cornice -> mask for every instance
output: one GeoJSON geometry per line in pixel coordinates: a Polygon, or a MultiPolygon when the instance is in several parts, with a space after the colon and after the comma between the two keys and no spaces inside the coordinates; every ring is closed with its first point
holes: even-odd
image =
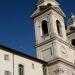
{"type": "MultiPolygon", "coordinates": [[[[33,19],[42,14],[50,10],[51,9],[52,9],[58,13],[63,17],[65,18],[66,16],[61,13],[62,12],[57,11],[55,7],[51,6],[46,9],[42,11],[40,11],[40,12],[33,15],[30,17],[33,19]]],[[[57,7],[58,9],[60,8],[58,7],[57,7]]]]}
{"type": "Polygon", "coordinates": [[[39,47],[43,45],[53,41],[56,40],[57,40],[66,45],[70,48],[75,51],[75,47],[70,44],[71,43],[66,42],[63,40],[57,37],[53,37],[53,38],[47,40],[43,42],[36,45],[35,44],[35,48],[39,47]]]}
{"type": "MultiPolygon", "coordinates": [[[[48,8],[35,14],[30,17],[33,19],[42,14],[48,11],[51,7],[48,7],[48,8]]],[[[39,8],[39,10],[40,10],[40,9],[39,8]]]]}
{"type": "Polygon", "coordinates": [[[53,65],[57,63],[63,63],[64,64],[72,67],[75,68],[75,64],[72,63],[62,58],[58,57],[56,58],[55,58],[52,60],[48,62],[47,66],[53,65]]]}
{"type": "Polygon", "coordinates": [[[42,0],[36,4],[37,6],[45,1],[42,0]]]}
{"type": "Polygon", "coordinates": [[[39,44],[35,45],[35,48],[39,47],[45,44],[53,41],[53,40],[57,40],[63,43],[68,46],[69,46],[69,43],[68,43],[57,37],[53,37],[53,38],[47,40],[39,44]]]}

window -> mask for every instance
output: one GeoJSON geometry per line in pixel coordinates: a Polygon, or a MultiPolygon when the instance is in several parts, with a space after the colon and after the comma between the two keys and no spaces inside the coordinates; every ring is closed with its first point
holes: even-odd
{"type": "Polygon", "coordinates": [[[19,75],[24,75],[24,66],[21,64],[20,63],[18,67],[19,69],[19,75]]]}
{"type": "Polygon", "coordinates": [[[52,56],[52,49],[50,47],[51,54],[52,56]]]}
{"type": "Polygon", "coordinates": [[[60,30],[61,25],[59,21],[57,20],[56,19],[57,31],[59,35],[61,33],[60,30]]]}
{"type": "Polygon", "coordinates": [[[32,69],[34,69],[34,64],[32,62],[32,69]]]}
{"type": "Polygon", "coordinates": [[[11,72],[7,71],[6,70],[4,75],[11,75],[11,72]]]}
{"type": "Polygon", "coordinates": [[[42,35],[48,34],[48,32],[47,21],[43,20],[45,21],[42,21],[42,35]]]}
{"type": "Polygon", "coordinates": [[[4,55],[4,60],[9,60],[9,55],[4,54],[6,55],[4,55]]]}
{"type": "Polygon", "coordinates": [[[72,45],[75,46],[75,39],[72,39],[72,45]]]}
{"type": "Polygon", "coordinates": [[[43,74],[46,75],[47,75],[47,71],[46,66],[43,65],[43,74]]]}

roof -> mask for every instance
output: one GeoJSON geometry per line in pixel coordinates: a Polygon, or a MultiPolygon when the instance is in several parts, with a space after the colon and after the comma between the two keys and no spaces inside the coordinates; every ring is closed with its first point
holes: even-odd
{"type": "Polygon", "coordinates": [[[74,31],[66,33],[68,34],[66,35],[69,35],[73,33],[75,33],[75,29],[74,31]]]}
{"type": "Polygon", "coordinates": [[[60,4],[55,0],[38,0],[37,6],[38,5],[44,2],[52,2],[52,1],[56,3],[58,5],[60,4]]]}
{"type": "Polygon", "coordinates": [[[75,23],[75,15],[71,14],[71,17],[68,19],[67,24],[68,25],[73,24],[74,21],[75,23]]]}
{"type": "Polygon", "coordinates": [[[62,10],[61,11],[60,7],[50,6],[41,6],[38,8],[37,9],[31,16],[32,20],[33,19],[43,13],[48,11],[48,10],[52,9],[57,12],[64,17],[66,17],[66,16],[62,10]],[[41,10],[42,9],[44,10],[41,10]]]}
{"type": "Polygon", "coordinates": [[[0,49],[1,49],[8,52],[12,53],[12,54],[16,55],[29,59],[43,64],[47,64],[48,63],[44,61],[36,58],[23,53],[18,51],[5,46],[1,45],[0,44],[0,49]]]}

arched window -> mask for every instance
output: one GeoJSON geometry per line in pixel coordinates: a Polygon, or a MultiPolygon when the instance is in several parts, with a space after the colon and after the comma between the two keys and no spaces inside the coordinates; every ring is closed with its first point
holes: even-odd
{"type": "Polygon", "coordinates": [[[44,35],[48,33],[47,21],[43,20],[45,21],[42,21],[42,35],[44,35]]]}
{"type": "Polygon", "coordinates": [[[59,21],[57,20],[56,19],[57,30],[58,34],[61,34],[60,29],[61,25],[59,21]]]}
{"type": "Polygon", "coordinates": [[[18,65],[19,71],[19,75],[24,75],[24,66],[21,64],[18,65]]]}
{"type": "Polygon", "coordinates": [[[75,46],[75,39],[72,40],[72,45],[75,46]]]}

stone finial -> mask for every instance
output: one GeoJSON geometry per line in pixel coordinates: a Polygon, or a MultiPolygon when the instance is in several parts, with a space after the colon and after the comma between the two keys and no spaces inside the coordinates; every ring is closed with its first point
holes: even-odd
{"type": "Polygon", "coordinates": [[[74,15],[71,11],[71,17],[74,17],[74,15]]]}

